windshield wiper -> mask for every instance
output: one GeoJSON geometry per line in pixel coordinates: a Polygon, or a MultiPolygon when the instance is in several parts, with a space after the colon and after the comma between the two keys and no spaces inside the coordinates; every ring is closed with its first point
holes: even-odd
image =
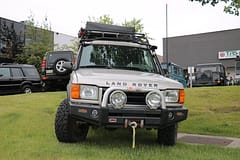
{"type": "Polygon", "coordinates": [[[114,67],[112,68],[119,69],[130,70],[141,71],[146,72],[147,70],[146,69],[142,69],[137,67],[126,67],[123,66],[119,67],[114,67]]]}
{"type": "Polygon", "coordinates": [[[80,68],[105,68],[110,69],[113,67],[106,65],[87,65],[85,66],[80,66],[80,68]]]}

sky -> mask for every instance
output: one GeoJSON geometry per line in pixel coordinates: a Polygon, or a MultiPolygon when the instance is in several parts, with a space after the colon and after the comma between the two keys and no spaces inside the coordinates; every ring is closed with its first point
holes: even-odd
{"type": "Polygon", "coordinates": [[[41,24],[43,20],[47,17],[53,31],[73,36],[76,36],[80,28],[85,26],[90,17],[100,18],[99,17],[107,14],[117,24],[122,24],[125,20],[130,22],[133,18],[140,19],[144,27],[144,32],[148,33],[153,40],[150,40],[150,44],[158,46],[157,53],[162,55],[162,46],[163,44],[162,39],[166,37],[166,3],[167,5],[168,37],[172,37],[179,36],[209,32],[240,28],[240,16],[234,16],[223,12],[224,2],[214,7],[210,5],[204,6],[197,2],[191,2],[188,0],[112,0],[69,0],[65,1],[55,0],[0,0],[1,4],[0,17],[10,19],[16,21],[21,21],[28,20],[28,17],[32,14],[34,15],[34,19],[41,24]]]}

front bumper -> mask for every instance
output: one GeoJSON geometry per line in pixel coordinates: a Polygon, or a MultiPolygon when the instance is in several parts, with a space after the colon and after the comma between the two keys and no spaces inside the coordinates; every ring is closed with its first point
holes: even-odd
{"type": "Polygon", "coordinates": [[[139,109],[135,108],[130,108],[126,107],[122,109],[104,108],[99,107],[101,106],[95,105],[83,104],[79,105],[75,105],[71,104],[71,116],[79,120],[87,123],[91,125],[107,127],[108,128],[127,128],[129,123],[133,121],[137,122],[138,123],[138,127],[145,128],[163,128],[165,127],[184,120],[188,117],[187,116],[188,111],[185,107],[179,108],[170,108],[153,110],[141,108],[141,106],[139,109]]]}

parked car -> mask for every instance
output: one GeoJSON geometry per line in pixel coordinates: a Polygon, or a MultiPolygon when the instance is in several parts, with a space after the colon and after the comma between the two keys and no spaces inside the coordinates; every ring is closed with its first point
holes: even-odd
{"type": "Polygon", "coordinates": [[[195,67],[196,72],[194,74],[195,78],[192,85],[196,87],[199,86],[205,86],[226,85],[227,81],[227,79],[225,71],[225,67],[220,63],[208,63],[206,64],[199,64],[196,66],[195,67]]]}
{"type": "Polygon", "coordinates": [[[62,67],[62,65],[66,62],[70,62],[74,63],[74,53],[71,51],[54,51],[50,52],[47,52],[44,57],[41,65],[42,69],[42,73],[41,73],[44,89],[44,90],[53,89],[57,89],[66,90],[66,86],[69,80],[71,71],[62,67]]]}
{"type": "Polygon", "coordinates": [[[31,93],[34,91],[41,91],[42,89],[41,77],[40,76],[37,70],[34,65],[20,64],[0,64],[0,93],[1,95],[5,94],[18,93],[31,93]]]}
{"type": "Polygon", "coordinates": [[[161,63],[161,66],[163,70],[164,70],[167,77],[177,81],[181,83],[182,83],[185,88],[187,87],[187,81],[184,73],[184,69],[180,66],[171,62],[167,63],[161,63]]]}
{"type": "Polygon", "coordinates": [[[235,74],[234,78],[235,76],[234,80],[234,84],[236,85],[240,85],[240,57],[238,56],[237,55],[235,62],[235,74]]]}

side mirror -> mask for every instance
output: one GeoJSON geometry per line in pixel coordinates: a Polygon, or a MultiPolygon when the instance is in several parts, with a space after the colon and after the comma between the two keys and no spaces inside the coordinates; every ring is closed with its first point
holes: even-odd
{"type": "Polygon", "coordinates": [[[157,46],[152,46],[149,48],[153,51],[155,51],[157,48],[157,46]]]}
{"type": "Polygon", "coordinates": [[[63,68],[70,70],[73,70],[73,66],[72,62],[66,62],[64,63],[63,64],[63,68]]]}
{"type": "Polygon", "coordinates": [[[167,69],[163,69],[165,75],[167,76],[168,74],[168,70],[167,69]]]}

